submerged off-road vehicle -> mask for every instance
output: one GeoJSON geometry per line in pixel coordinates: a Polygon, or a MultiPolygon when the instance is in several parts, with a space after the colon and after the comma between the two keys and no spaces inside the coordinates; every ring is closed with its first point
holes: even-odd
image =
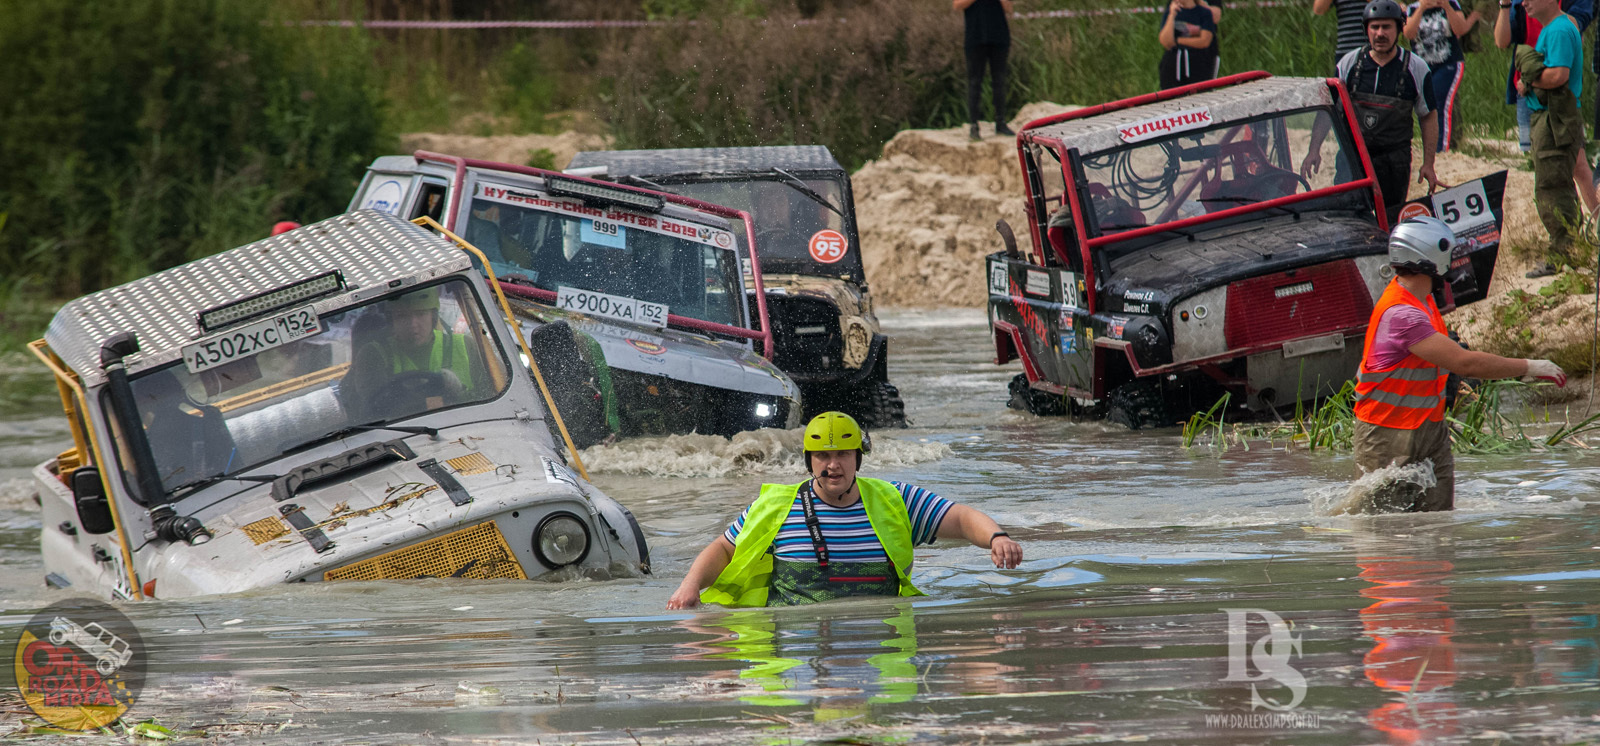
{"type": "Polygon", "coordinates": [[[236,592],[285,582],[433,578],[511,578],[635,575],[649,566],[645,539],[631,513],[569,469],[547,431],[547,407],[528,368],[516,362],[519,343],[499,297],[475,270],[467,251],[419,226],[380,212],[360,210],[70,301],[30,349],[55,374],[74,446],[34,469],[41,505],[41,546],[48,585],[127,599],[236,592]]]}
{"type": "MultiPolygon", "coordinates": [[[[1357,371],[1370,311],[1393,275],[1386,258],[1386,235],[1394,217],[1374,208],[1381,203],[1349,95],[1338,81],[1249,73],[1035,120],[1017,136],[1032,247],[1024,256],[1006,224],[998,225],[1006,250],[987,256],[988,310],[999,365],[1020,357],[1024,371],[1011,381],[1011,405],[1041,414],[1085,413],[1134,427],[1169,425],[1231,393],[1234,401],[1260,413],[1334,393],[1357,371]]],[[[1460,239],[1439,303],[1444,310],[1484,298],[1498,253],[1505,174],[1500,172],[1406,204],[1399,217],[1433,213],[1454,227],[1460,239]]]]}
{"type": "Polygon", "coordinates": [[[741,267],[759,267],[748,216],[739,211],[678,196],[525,167],[418,151],[414,156],[381,157],[373,163],[352,204],[410,217],[430,216],[483,251],[513,307],[579,448],[616,436],[698,433],[725,436],[761,427],[798,427],[801,406],[795,384],[768,359],[775,354],[763,296],[745,294],[741,267]]]}
{"type": "MultiPolygon", "coordinates": [[[[801,388],[806,419],[825,411],[846,411],[867,427],[905,427],[904,404],[887,376],[888,340],[881,332],[864,275],[850,177],[824,146],[774,146],[757,147],[579,152],[567,170],[678,194],[744,210],[752,214],[776,348],[774,360],[801,388]]],[[[757,293],[761,286],[748,277],[747,289],[757,293]]]]}

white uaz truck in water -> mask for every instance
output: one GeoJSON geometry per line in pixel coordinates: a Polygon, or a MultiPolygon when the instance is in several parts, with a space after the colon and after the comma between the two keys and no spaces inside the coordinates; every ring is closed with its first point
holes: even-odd
{"type": "Polygon", "coordinates": [[[126,599],[227,593],[287,582],[431,578],[514,579],[633,576],[649,568],[644,535],[631,513],[569,468],[545,426],[550,413],[523,355],[505,300],[473,266],[472,250],[387,213],[359,210],[70,301],[30,349],[54,373],[73,438],[72,447],[34,469],[41,505],[41,548],[49,586],[126,599]]]}

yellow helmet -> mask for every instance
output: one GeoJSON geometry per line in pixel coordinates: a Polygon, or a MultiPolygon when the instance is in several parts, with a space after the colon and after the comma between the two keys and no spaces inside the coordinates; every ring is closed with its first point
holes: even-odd
{"type": "Polygon", "coordinates": [[[870,438],[861,428],[854,418],[841,412],[832,411],[819,414],[807,425],[803,438],[805,452],[859,450],[862,454],[870,453],[871,447],[870,438]]]}

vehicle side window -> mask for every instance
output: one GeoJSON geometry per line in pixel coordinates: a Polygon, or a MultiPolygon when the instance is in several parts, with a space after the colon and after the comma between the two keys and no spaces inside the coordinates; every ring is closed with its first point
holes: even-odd
{"type": "Polygon", "coordinates": [[[414,219],[418,217],[426,216],[438,222],[443,222],[443,212],[446,206],[447,185],[425,180],[411,212],[410,218],[414,219]]]}
{"type": "Polygon", "coordinates": [[[1042,260],[1045,264],[1060,265],[1064,256],[1067,265],[1076,268],[1081,262],[1076,261],[1079,254],[1075,227],[1070,208],[1065,199],[1065,180],[1063,163],[1054,149],[1034,144],[1032,148],[1039,173],[1040,198],[1045,212],[1040,218],[1045,227],[1044,234],[1050,249],[1042,260]]]}

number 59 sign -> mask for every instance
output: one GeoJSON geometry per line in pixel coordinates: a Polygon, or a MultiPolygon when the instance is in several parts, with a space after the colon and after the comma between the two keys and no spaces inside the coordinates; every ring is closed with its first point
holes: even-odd
{"type": "Polygon", "coordinates": [[[838,261],[844,257],[847,245],[845,237],[838,231],[830,229],[823,229],[813,234],[809,241],[809,254],[817,262],[830,264],[838,261]]]}
{"type": "Polygon", "coordinates": [[[1495,218],[1481,180],[1477,179],[1438,193],[1432,196],[1434,214],[1450,226],[1458,236],[1469,235],[1483,225],[1494,225],[1495,218]]]}

